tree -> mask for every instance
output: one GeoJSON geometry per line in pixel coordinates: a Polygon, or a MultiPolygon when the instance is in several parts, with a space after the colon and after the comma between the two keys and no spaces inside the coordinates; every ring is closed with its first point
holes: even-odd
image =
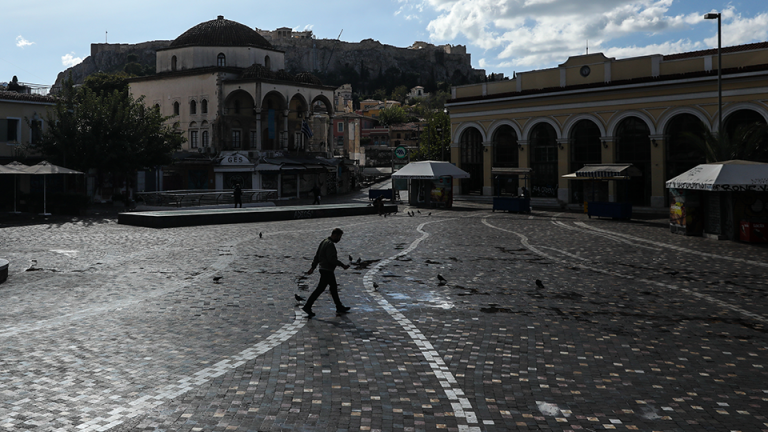
{"type": "Polygon", "coordinates": [[[167,117],[163,117],[158,110],[145,106],[142,98],[135,100],[126,92],[119,89],[95,91],[87,85],[75,89],[71,76],[65,82],[59,99],[46,120],[48,126],[41,141],[30,146],[56,163],[85,172],[91,169],[106,172],[128,174],[147,167],[171,164],[172,152],[180,148],[184,140],[181,134],[165,124],[167,117]]]}
{"type": "Polygon", "coordinates": [[[450,119],[448,115],[441,111],[432,111],[428,113],[425,126],[420,136],[419,144],[419,148],[412,157],[413,160],[450,160],[450,132],[450,119]]]}
{"type": "Polygon", "coordinates": [[[390,107],[386,107],[380,110],[379,115],[379,122],[382,124],[387,126],[406,122],[408,118],[406,111],[400,106],[392,106],[390,107]]]}
{"type": "Polygon", "coordinates": [[[408,95],[409,91],[407,87],[403,85],[398,85],[400,86],[395,87],[390,97],[392,101],[393,100],[401,102],[405,102],[405,100],[408,95]]]}
{"type": "Polygon", "coordinates": [[[711,132],[705,130],[703,134],[687,133],[686,135],[704,154],[707,162],[719,162],[736,159],[754,161],[768,162],[768,125],[762,121],[738,126],[732,136],[725,131],[711,132]]]}

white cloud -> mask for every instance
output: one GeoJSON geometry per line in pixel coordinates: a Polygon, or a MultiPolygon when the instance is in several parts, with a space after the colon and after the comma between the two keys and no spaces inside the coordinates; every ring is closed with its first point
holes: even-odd
{"type": "Polygon", "coordinates": [[[22,48],[35,44],[34,42],[31,42],[25,39],[20,35],[16,37],[16,46],[22,48]]]}
{"type": "MultiPolygon", "coordinates": [[[[692,10],[680,0],[423,0],[439,15],[426,26],[433,42],[442,43],[462,39],[484,50],[483,68],[494,64],[506,67],[549,67],[562,62],[572,55],[583,52],[588,39],[591,53],[601,51],[607,55],[619,58],[638,55],[675,53],[712,47],[712,39],[690,40],[693,30],[702,30],[704,11],[692,10]],[[690,12],[679,14],[669,12],[674,1],[687,7],[690,12]],[[660,42],[659,35],[669,35],[666,42],[660,42]],[[689,36],[674,38],[672,32],[689,36]],[[651,40],[647,45],[642,40],[651,40]]],[[[751,17],[741,17],[732,5],[723,11],[723,45],[731,45],[768,39],[768,12],[751,17]]],[[[401,2],[401,9],[414,6],[405,0],[401,2]]],[[[713,26],[714,42],[716,47],[716,26],[713,26]]]]}
{"type": "Polygon", "coordinates": [[[83,59],[78,57],[74,57],[73,54],[75,53],[70,53],[61,57],[62,63],[63,65],[67,67],[71,67],[76,65],[82,62],[83,59]]]}

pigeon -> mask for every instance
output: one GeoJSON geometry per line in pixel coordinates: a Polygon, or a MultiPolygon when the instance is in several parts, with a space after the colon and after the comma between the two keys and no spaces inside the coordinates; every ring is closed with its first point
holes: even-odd
{"type": "Polygon", "coordinates": [[[442,275],[438,274],[437,277],[441,284],[443,284],[447,283],[447,281],[442,275]]]}
{"type": "Polygon", "coordinates": [[[544,289],[545,287],[541,280],[538,280],[537,278],[536,282],[537,288],[540,289],[544,289]]]}
{"type": "Polygon", "coordinates": [[[428,216],[431,216],[431,212],[430,213],[429,211],[428,216]]]}
{"type": "Polygon", "coordinates": [[[222,276],[214,276],[213,279],[214,283],[219,283],[220,279],[222,279],[222,276]]]}
{"type": "Polygon", "coordinates": [[[261,231],[259,234],[259,238],[263,238],[263,235],[261,231]]]}
{"type": "Polygon", "coordinates": [[[378,290],[376,289],[380,286],[375,282],[374,281],[373,286],[374,290],[378,290]]]}
{"type": "Polygon", "coordinates": [[[354,261],[353,260],[353,258],[350,254],[348,257],[350,262],[354,261]]]}
{"type": "Polygon", "coordinates": [[[421,214],[420,210],[417,210],[417,213],[421,214]]]}
{"type": "Polygon", "coordinates": [[[296,300],[296,301],[301,302],[305,300],[305,299],[297,294],[294,295],[294,296],[296,300]]]}
{"type": "Polygon", "coordinates": [[[358,264],[362,263],[361,262],[361,258],[357,258],[359,259],[355,262],[358,264]]]}

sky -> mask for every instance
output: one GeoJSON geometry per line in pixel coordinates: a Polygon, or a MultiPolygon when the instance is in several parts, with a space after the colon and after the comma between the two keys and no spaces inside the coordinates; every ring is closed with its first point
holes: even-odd
{"type": "Polygon", "coordinates": [[[18,81],[51,86],[59,73],[81,61],[90,54],[90,43],[137,43],[154,40],[173,40],[191,27],[222,15],[227,19],[265,30],[288,27],[298,30],[312,30],[316,37],[353,42],[370,39],[398,47],[410,47],[415,41],[466,46],[474,68],[512,76],[514,72],[555,67],[575,55],[601,52],[609,57],[622,58],[653,54],[670,54],[717,47],[717,20],[703,20],[703,14],[710,12],[722,12],[722,46],[768,41],[768,3],[764,0],[738,0],[730,2],[711,0],[377,0],[369,2],[327,1],[275,1],[229,0],[225,2],[161,0],[63,1],[40,0],[36,2],[14,2],[3,6],[3,24],[0,28],[0,82],[7,82],[17,75],[18,81]]]}

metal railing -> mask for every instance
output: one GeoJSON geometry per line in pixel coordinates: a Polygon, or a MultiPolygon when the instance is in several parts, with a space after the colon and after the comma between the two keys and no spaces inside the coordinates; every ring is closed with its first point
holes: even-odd
{"type": "MultiPolygon", "coordinates": [[[[148,192],[140,192],[136,194],[138,201],[143,201],[146,205],[155,206],[190,207],[197,206],[211,206],[227,204],[234,204],[234,197],[233,190],[207,190],[203,191],[199,190],[179,190],[148,192]]],[[[242,189],[242,203],[247,203],[264,202],[277,199],[277,190],[267,189],[242,189]]]]}

